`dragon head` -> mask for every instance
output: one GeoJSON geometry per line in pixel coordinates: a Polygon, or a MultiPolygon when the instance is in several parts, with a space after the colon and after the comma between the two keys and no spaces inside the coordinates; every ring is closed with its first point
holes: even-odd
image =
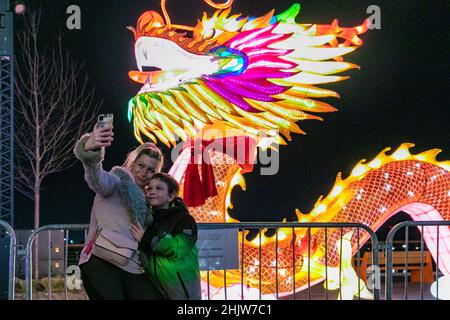
{"type": "Polygon", "coordinates": [[[154,11],[146,11],[139,17],[136,28],[128,27],[134,33],[137,70],[129,72],[130,79],[143,85],[137,95],[130,100],[128,116],[134,125],[136,138],[142,142],[142,133],[155,142],[159,140],[168,145],[175,145],[176,135],[185,140],[196,135],[198,131],[207,126],[227,128],[242,131],[245,135],[256,137],[262,132],[270,134],[276,143],[285,144],[284,138],[290,140],[290,133],[304,133],[295,122],[302,120],[321,118],[307,112],[325,112],[336,111],[331,105],[314,99],[325,97],[338,97],[337,93],[317,87],[314,85],[342,80],[348,78],[333,75],[358,66],[342,61],[342,56],[354,50],[362,43],[357,35],[367,31],[368,23],[352,28],[340,28],[336,20],[330,25],[296,24],[295,19],[301,7],[296,3],[285,12],[277,15],[272,11],[260,17],[231,15],[231,0],[222,5],[218,5],[209,0],[203,0],[219,9],[209,17],[205,12],[195,27],[172,24],[165,8],[165,0],[161,0],[163,16],[154,11]]]}
{"type": "Polygon", "coordinates": [[[143,84],[140,93],[161,91],[169,89],[192,80],[200,78],[205,75],[220,74],[226,74],[227,64],[233,64],[237,61],[240,66],[246,56],[223,45],[238,34],[244,31],[268,26],[273,15],[273,11],[262,17],[248,22],[249,18],[239,15],[229,16],[231,8],[224,10],[218,10],[209,18],[205,12],[194,28],[166,23],[163,17],[156,11],[146,11],[138,19],[137,28],[127,27],[133,32],[135,39],[135,54],[138,71],[129,71],[129,76],[133,81],[143,84]],[[186,31],[193,35],[189,38],[186,31]],[[152,70],[144,72],[144,68],[152,70]]]}

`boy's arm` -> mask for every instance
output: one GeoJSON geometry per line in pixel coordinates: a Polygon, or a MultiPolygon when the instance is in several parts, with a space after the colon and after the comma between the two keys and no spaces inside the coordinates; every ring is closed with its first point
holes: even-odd
{"type": "Polygon", "coordinates": [[[150,227],[148,228],[147,228],[144,234],[139,242],[139,250],[143,252],[148,255],[149,254],[151,253],[152,249],[152,248],[151,244],[154,237],[150,227]]]}
{"type": "Polygon", "coordinates": [[[197,238],[197,226],[195,220],[188,214],[180,223],[174,235],[165,235],[159,238],[158,237],[154,237],[151,242],[151,246],[153,253],[166,257],[170,259],[175,259],[183,256],[187,254],[195,245],[197,238]]]}

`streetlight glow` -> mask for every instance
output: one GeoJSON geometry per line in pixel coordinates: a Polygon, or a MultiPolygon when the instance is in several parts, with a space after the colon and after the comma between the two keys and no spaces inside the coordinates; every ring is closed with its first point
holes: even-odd
{"type": "Polygon", "coordinates": [[[24,2],[22,1],[15,1],[13,4],[14,8],[14,12],[19,15],[24,14],[25,10],[26,12],[26,7],[24,2]]]}

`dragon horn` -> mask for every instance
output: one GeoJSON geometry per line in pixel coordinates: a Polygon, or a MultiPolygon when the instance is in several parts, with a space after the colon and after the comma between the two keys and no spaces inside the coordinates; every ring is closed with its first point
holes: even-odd
{"type": "Polygon", "coordinates": [[[166,24],[169,29],[171,28],[171,21],[166,8],[166,0],[161,0],[161,9],[163,13],[166,24]]]}
{"type": "MultiPolygon", "coordinates": [[[[204,0],[208,5],[214,8],[222,10],[225,9],[229,8],[233,4],[234,0],[226,0],[228,1],[222,4],[218,4],[214,2],[211,0],[204,0]]],[[[166,24],[170,30],[172,26],[170,17],[168,14],[166,6],[166,0],[161,0],[161,9],[163,13],[166,24]]],[[[180,27],[185,27],[177,25],[178,29],[180,27]]],[[[188,29],[192,30],[192,27],[188,29]]]]}
{"type": "Polygon", "coordinates": [[[228,0],[224,3],[222,4],[218,4],[214,2],[211,0],[204,0],[204,2],[208,4],[210,6],[216,9],[226,9],[232,6],[234,0],[228,0]]]}

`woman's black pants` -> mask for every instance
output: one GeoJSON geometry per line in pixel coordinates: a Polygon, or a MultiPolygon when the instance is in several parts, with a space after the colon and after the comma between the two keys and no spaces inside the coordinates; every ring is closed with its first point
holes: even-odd
{"type": "Polygon", "coordinates": [[[92,255],[89,261],[80,266],[82,277],[84,287],[88,295],[90,300],[162,300],[163,297],[150,278],[145,274],[133,274],[123,270],[102,259],[92,255]]]}

